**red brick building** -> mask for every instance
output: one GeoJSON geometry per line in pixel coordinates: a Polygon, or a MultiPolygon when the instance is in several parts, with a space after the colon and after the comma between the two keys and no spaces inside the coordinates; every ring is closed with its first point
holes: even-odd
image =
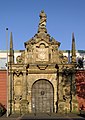
{"type": "Polygon", "coordinates": [[[0,103],[4,105],[5,109],[7,105],[7,71],[5,70],[0,70],[0,103]]]}
{"type": "Polygon", "coordinates": [[[79,109],[84,110],[85,110],[85,70],[77,70],[76,75],[76,82],[77,94],[77,98],[79,106],[79,109]]]}

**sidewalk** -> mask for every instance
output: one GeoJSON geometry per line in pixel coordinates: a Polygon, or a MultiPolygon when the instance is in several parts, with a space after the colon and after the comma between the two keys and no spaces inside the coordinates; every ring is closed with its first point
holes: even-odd
{"type": "Polygon", "coordinates": [[[37,114],[29,114],[22,116],[23,117],[19,120],[25,120],[32,119],[33,120],[34,119],[39,120],[43,119],[56,120],[63,120],[61,119],[66,120],[66,119],[71,120],[75,120],[73,119],[77,120],[80,119],[85,120],[85,118],[82,117],[76,114],[71,114],[73,113],[67,114],[63,114],[55,113],[51,113],[53,114],[47,113],[48,114],[44,113],[39,114],[41,113],[37,114]]]}
{"type": "Polygon", "coordinates": [[[1,115],[0,120],[20,120],[20,118],[23,117],[18,114],[12,115],[8,117],[7,116],[6,114],[2,116],[1,115]]]}
{"type": "Polygon", "coordinates": [[[77,119],[81,120],[79,119],[84,120],[85,120],[85,116],[83,117],[80,116],[76,114],[68,113],[70,114],[66,114],[52,113],[53,114],[47,113],[43,113],[39,114],[41,113],[37,114],[39,113],[35,114],[31,113],[29,114],[25,114],[24,116],[24,114],[20,116],[19,114],[15,114],[8,117],[6,117],[6,113],[4,116],[0,117],[0,120],[30,120],[28,119],[33,120],[34,119],[39,120],[43,119],[56,120],[67,120],[65,119],[72,120],[79,120],[77,119]]]}

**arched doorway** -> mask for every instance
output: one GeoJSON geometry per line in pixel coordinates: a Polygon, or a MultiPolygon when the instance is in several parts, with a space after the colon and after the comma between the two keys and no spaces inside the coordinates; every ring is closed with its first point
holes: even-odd
{"type": "Polygon", "coordinates": [[[36,113],[42,112],[40,113],[45,112],[43,113],[48,112],[53,112],[54,105],[53,104],[53,92],[54,94],[53,85],[47,80],[41,79],[37,81],[33,84],[32,89],[32,112],[35,112],[33,113],[38,112],[36,113]]]}

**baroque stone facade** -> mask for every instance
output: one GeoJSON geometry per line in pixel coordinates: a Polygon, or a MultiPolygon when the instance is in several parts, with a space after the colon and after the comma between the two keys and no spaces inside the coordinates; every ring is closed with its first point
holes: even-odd
{"type": "Polygon", "coordinates": [[[17,63],[14,63],[14,55],[12,39],[12,34],[11,32],[10,42],[10,46],[9,65],[9,71],[8,92],[8,110],[9,114],[18,113],[33,113],[38,112],[36,113],[43,112],[61,112],[65,113],[74,111],[78,111],[78,107],[76,99],[75,77],[76,56],[75,51],[75,44],[74,33],[72,36],[72,62],[70,63],[69,64],[68,59],[65,55],[64,57],[63,54],[61,50],[59,50],[60,42],[57,41],[47,33],[46,25],[47,17],[43,10],[40,14],[40,19],[37,33],[31,39],[24,43],[25,47],[25,51],[22,51],[21,56],[17,56],[17,63]]]}

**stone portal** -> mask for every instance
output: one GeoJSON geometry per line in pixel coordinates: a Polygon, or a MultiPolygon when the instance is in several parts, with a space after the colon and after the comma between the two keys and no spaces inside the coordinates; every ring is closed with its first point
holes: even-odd
{"type": "Polygon", "coordinates": [[[37,33],[29,40],[24,43],[25,47],[25,50],[21,51],[21,55],[16,57],[17,63],[14,62],[14,55],[12,39],[12,34],[11,32],[10,45],[9,65],[9,70],[8,91],[8,106],[9,114],[18,113],[32,113],[38,112],[36,113],[43,112],[63,112],[61,113],[76,111],[78,107],[77,107],[75,87],[75,73],[76,59],[75,48],[75,44],[74,33],[72,36],[72,60],[73,61],[69,62],[67,57],[63,55],[63,51],[59,50],[60,43],[48,34],[47,31],[46,27],[47,17],[43,10],[42,12],[41,10],[40,16],[40,20],[37,33]]]}

